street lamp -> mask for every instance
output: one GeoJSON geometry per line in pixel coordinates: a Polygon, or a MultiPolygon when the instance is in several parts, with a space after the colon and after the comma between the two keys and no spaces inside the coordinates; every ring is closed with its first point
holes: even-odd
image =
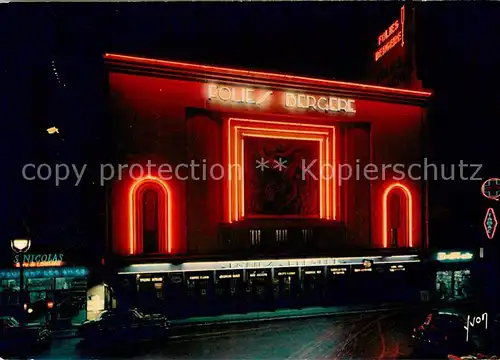
{"type": "Polygon", "coordinates": [[[28,251],[31,245],[31,240],[29,239],[15,239],[11,240],[11,246],[13,250],[17,253],[24,253],[28,251]]]}
{"type": "Polygon", "coordinates": [[[11,246],[14,252],[19,254],[20,284],[19,290],[22,309],[22,318],[21,325],[24,325],[24,258],[23,254],[27,252],[30,248],[31,244],[31,240],[26,238],[21,238],[19,239],[15,239],[11,240],[11,246]]]}

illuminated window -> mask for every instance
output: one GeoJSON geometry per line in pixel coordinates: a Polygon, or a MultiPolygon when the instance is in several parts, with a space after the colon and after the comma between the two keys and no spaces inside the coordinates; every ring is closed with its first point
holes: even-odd
{"type": "Polygon", "coordinates": [[[408,187],[399,183],[395,183],[387,187],[384,192],[382,199],[383,233],[383,247],[394,246],[413,247],[413,224],[412,195],[408,187]]]}
{"type": "Polygon", "coordinates": [[[152,177],[147,177],[135,182],[130,190],[129,203],[129,248],[131,256],[144,253],[171,253],[172,249],[171,236],[171,202],[170,192],[167,184],[159,179],[152,177]]]}
{"type": "Polygon", "coordinates": [[[276,230],[276,242],[279,243],[285,243],[287,240],[287,230],[285,229],[280,229],[276,230]]]}
{"type": "Polygon", "coordinates": [[[250,230],[250,236],[251,246],[256,246],[260,245],[261,239],[261,230],[250,230]]]}

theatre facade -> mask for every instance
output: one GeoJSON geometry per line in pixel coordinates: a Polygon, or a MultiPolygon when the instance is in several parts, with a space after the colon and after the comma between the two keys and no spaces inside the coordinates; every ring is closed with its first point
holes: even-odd
{"type": "Polygon", "coordinates": [[[385,283],[414,284],[421,252],[427,247],[426,224],[426,185],[419,177],[424,155],[425,109],[430,93],[279,74],[150,59],[106,53],[105,58],[108,65],[111,105],[116,137],[116,164],[112,190],[112,250],[115,256],[116,294],[127,302],[149,293],[149,303],[169,299],[168,304],[191,304],[199,310],[219,297],[238,305],[293,306],[312,301],[327,302],[343,293],[348,302],[360,298],[359,289],[377,279],[385,283]]]}

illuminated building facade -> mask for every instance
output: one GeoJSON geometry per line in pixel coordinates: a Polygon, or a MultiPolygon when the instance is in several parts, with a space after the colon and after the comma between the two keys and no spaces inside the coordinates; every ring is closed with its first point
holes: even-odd
{"type": "Polygon", "coordinates": [[[220,281],[234,282],[241,277],[244,284],[258,279],[248,274],[253,271],[272,271],[271,282],[281,283],[280,274],[287,279],[296,275],[305,283],[307,275],[327,276],[322,272],[332,266],[348,267],[350,272],[371,255],[375,266],[383,266],[390,272],[395,272],[401,262],[417,262],[416,254],[426,247],[425,215],[426,211],[425,184],[419,178],[423,157],[422,140],[425,122],[425,106],[430,93],[284,75],[106,54],[114,120],[116,124],[118,159],[112,190],[112,252],[121,259],[119,274],[130,277],[125,283],[144,284],[165,295],[164,285],[174,287],[181,283],[195,291],[199,285],[189,285],[188,279],[207,280],[205,294],[220,281]],[[236,265],[237,259],[283,259],[291,264],[297,259],[315,256],[317,262],[293,265],[236,265]],[[232,257],[230,261],[195,262],[195,258],[210,258],[214,256],[232,257]],[[217,274],[224,269],[233,269],[227,274],[217,274]]]}

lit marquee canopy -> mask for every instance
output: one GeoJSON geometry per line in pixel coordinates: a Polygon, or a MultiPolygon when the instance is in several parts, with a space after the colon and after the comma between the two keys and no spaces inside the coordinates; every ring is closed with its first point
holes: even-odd
{"type": "Polygon", "coordinates": [[[313,267],[343,265],[362,265],[364,261],[371,260],[375,264],[387,264],[416,263],[421,262],[417,255],[397,255],[384,257],[382,256],[357,257],[325,258],[291,259],[273,259],[269,260],[237,261],[201,262],[189,262],[181,264],[163,263],[135,264],[126,267],[119,272],[119,274],[165,273],[174,272],[207,271],[234,270],[238,269],[243,270],[300,267],[313,267]]]}

